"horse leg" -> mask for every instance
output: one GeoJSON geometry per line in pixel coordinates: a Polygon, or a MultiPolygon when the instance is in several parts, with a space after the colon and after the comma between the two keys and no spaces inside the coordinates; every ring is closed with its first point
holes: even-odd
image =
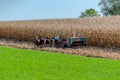
{"type": "Polygon", "coordinates": [[[44,39],[44,46],[46,46],[46,39],[44,39]]]}

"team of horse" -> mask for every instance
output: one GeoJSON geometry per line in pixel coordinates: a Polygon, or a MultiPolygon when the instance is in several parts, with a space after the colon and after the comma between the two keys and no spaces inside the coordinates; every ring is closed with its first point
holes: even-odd
{"type": "Polygon", "coordinates": [[[41,47],[39,48],[41,48],[45,46],[54,47],[68,47],[68,45],[67,40],[63,38],[59,39],[58,39],[53,38],[55,37],[51,38],[46,37],[46,38],[39,36],[41,37],[35,37],[34,44],[35,44],[35,48],[41,47]]]}

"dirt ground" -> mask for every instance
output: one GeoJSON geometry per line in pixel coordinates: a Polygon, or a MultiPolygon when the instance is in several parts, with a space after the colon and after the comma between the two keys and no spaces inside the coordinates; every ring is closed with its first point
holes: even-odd
{"type": "Polygon", "coordinates": [[[71,54],[83,56],[92,57],[105,58],[109,59],[120,60],[120,49],[113,49],[111,48],[112,49],[104,48],[105,49],[101,48],[91,47],[77,48],[76,49],[70,48],[64,48],[66,49],[58,48],[45,47],[41,48],[34,48],[34,43],[32,42],[19,41],[10,39],[0,39],[0,45],[3,46],[12,47],[26,49],[40,50],[43,51],[58,52],[62,53],[71,54]]]}

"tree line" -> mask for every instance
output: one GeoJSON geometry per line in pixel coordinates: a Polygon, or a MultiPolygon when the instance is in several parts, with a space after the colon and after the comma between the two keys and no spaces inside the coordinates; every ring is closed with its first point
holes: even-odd
{"type": "MultiPolygon", "coordinates": [[[[120,0],[100,0],[100,3],[99,1],[98,5],[100,8],[101,12],[103,16],[107,16],[120,15],[120,0]]],[[[81,12],[81,15],[78,17],[82,18],[91,17],[96,17],[101,16],[99,13],[99,12],[92,8],[88,9],[84,10],[86,11],[81,12]]]]}

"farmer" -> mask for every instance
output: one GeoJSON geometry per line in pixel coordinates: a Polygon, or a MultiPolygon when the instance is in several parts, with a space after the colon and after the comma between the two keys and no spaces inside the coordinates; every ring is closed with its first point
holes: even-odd
{"type": "Polygon", "coordinates": [[[56,47],[59,47],[59,41],[60,39],[58,35],[54,37],[55,42],[54,40],[54,42],[56,47]]]}

